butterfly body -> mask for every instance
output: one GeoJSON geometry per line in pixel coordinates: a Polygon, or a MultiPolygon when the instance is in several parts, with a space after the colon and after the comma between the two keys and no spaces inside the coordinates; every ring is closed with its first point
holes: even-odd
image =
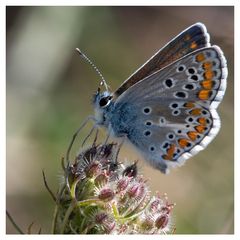
{"type": "Polygon", "coordinates": [[[158,52],[144,65],[131,76],[113,94],[107,91],[102,93],[98,91],[94,98],[95,114],[97,125],[106,127],[109,133],[116,137],[125,137],[143,156],[150,164],[164,173],[168,172],[169,168],[182,165],[186,160],[206,147],[211,140],[215,137],[220,128],[220,120],[218,115],[216,109],[223,97],[226,87],[227,68],[226,61],[220,48],[216,46],[210,46],[209,37],[203,24],[197,23],[184,31],[158,52]]]}

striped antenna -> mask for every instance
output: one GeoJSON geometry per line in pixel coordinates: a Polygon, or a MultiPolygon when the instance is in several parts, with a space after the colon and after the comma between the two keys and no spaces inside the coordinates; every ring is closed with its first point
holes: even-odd
{"type": "Polygon", "coordinates": [[[106,89],[107,92],[108,90],[108,86],[103,76],[99,70],[89,58],[78,48],[76,48],[76,50],[82,58],[90,64],[94,69],[100,77],[101,79],[100,86],[104,85],[106,89]]]}

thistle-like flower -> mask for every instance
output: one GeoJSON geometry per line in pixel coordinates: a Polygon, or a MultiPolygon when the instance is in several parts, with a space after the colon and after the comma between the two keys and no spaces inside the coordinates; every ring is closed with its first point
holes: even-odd
{"type": "Polygon", "coordinates": [[[53,233],[76,234],[152,234],[171,233],[173,229],[172,222],[172,212],[173,204],[169,204],[165,196],[156,195],[151,197],[150,192],[145,180],[138,174],[137,165],[137,161],[127,167],[118,162],[118,147],[115,143],[101,145],[94,145],[80,152],[73,163],[64,168],[65,176],[65,181],[58,194],[56,201],[56,206],[53,223],[53,233]]]}

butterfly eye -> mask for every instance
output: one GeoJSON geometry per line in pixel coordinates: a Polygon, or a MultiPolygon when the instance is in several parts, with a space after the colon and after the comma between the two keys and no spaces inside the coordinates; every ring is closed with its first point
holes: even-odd
{"type": "Polygon", "coordinates": [[[112,98],[111,96],[106,96],[108,97],[104,97],[100,99],[99,104],[100,107],[106,107],[110,102],[112,98]]]}

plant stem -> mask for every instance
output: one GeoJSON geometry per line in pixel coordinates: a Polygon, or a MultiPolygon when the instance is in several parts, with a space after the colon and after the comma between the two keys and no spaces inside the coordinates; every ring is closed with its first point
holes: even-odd
{"type": "Polygon", "coordinates": [[[15,228],[20,234],[24,234],[24,233],[20,228],[15,222],[8,211],[6,209],[6,214],[12,224],[15,228]]]}
{"type": "Polygon", "coordinates": [[[55,203],[56,201],[56,197],[53,193],[48,185],[45,174],[44,170],[42,170],[43,180],[44,180],[44,184],[47,190],[51,196],[54,201],[55,203]]]}
{"type": "Polygon", "coordinates": [[[75,207],[76,205],[76,201],[77,200],[73,199],[68,209],[67,210],[65,215],[63,221],[60,231],[60,234],[63,234],[68,220],[70,215],[75,207]]]}
{"type": "Polygon", "coordinates": [[[54,211],[52,223],[52,229],[51,230],[52,234],[55,234],[57,217],[58,213],[59,205],[56,205],[54,211]]]}
{"type": "Polygon", "coordinates": [[[80,207],[93,204],[97,204],[101,205],[101,200],[97,199],[87,199],[89,200],[84,200],[76,202],[76,204],[79,208],[80,207]]]}
{"type": "Polygon", "coordinates": [[[52,223],[52,227],[51,231],[53,235],[54,234],[56,233],[56,223],[59,209],[60,205],[60,203],[63,193],[65,189],[65,185],[64,185],[59,189],[58,194],[58,196],[55,202],[56,202],[56,205],[54,211],[52,223]]]}

